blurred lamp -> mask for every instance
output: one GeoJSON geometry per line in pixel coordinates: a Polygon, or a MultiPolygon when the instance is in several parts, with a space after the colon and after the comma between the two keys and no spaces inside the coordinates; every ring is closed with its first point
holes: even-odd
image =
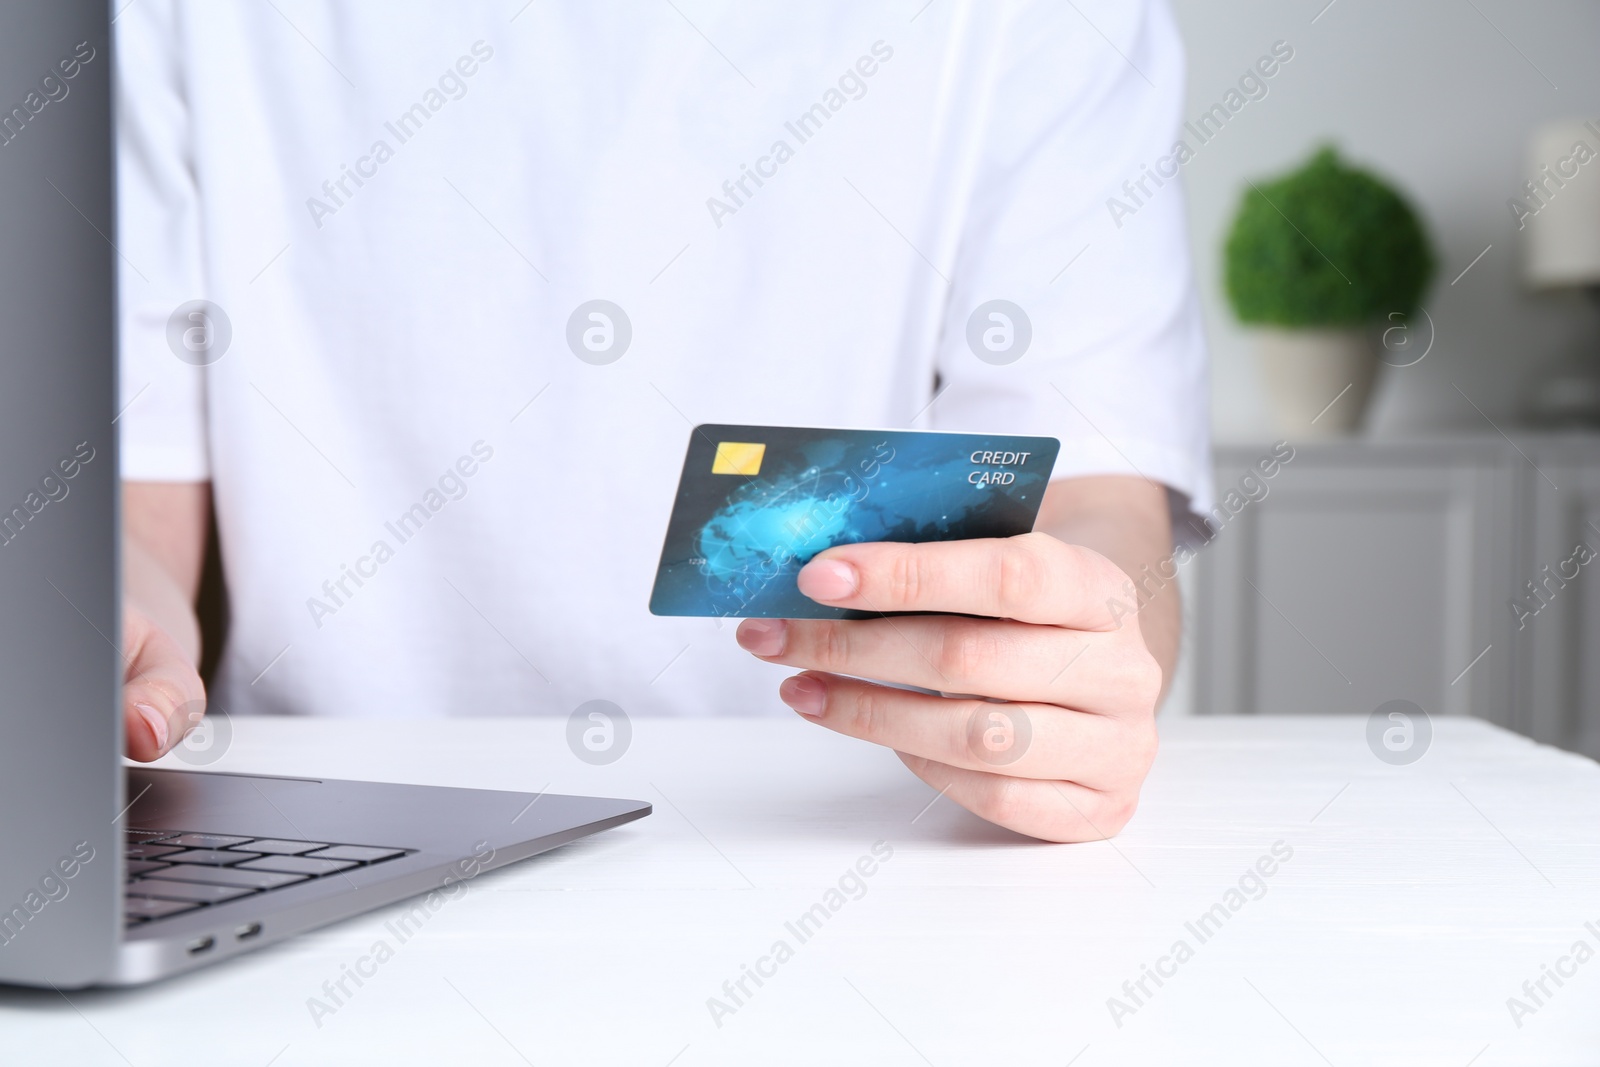
{"type": "MultiPolygon", "coordinates": [[[[1538,127],[1530,140],[1528,172],[1532,177],[1512,206],[1525,232],[1524,276],[1529,285],[1544,290],[1582,289],[1600,304],[1600,124],[1575,119],[1551,121],[1538,127]]],[[[1579,361],[1569,361],[1538,382],[1528,399],[1529,415],[1538,421],[1548,423],[1600,423],[1600,368],[1596,367],[1596,352],[1579,361]]]]}

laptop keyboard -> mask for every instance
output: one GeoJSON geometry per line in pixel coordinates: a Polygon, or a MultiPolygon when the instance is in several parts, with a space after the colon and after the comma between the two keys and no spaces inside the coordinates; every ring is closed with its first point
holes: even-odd
{"type": "Polygon", "coordinates": [[[180,914],[402,857],[415,850],[273,838],[258,838],[174,830],[134,829],[127,831],[124,909],[128,927],[180,914]]]}

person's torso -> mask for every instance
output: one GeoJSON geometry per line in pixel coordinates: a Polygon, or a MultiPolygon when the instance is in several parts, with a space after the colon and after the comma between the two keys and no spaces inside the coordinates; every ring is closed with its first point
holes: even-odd
{"type": "Polygon", "coordinates": [[[227,710],[363,716],[564,713],[591,698],[612,699],[630,713],[727,714],[779,709],[774,688],[785,672],[740,652],[726,622],[651,617],[646,605],[690,427],[699,422],[906,426],[929,401],[951,257],[992,44],[984,19],[955,32],[965,4],[935,5],[914,22],[851,2],[808,3],[772,13],[729,4],[585,5],[532,3],[509,21],[502,5],[191,5],[182,18],[208,294],[232,319],[231,351],[206,370],[210,453],[234,622],[215,701],[227,710]],[[579,307],[600,299],[622,310],[593,320],[579,307]]]}

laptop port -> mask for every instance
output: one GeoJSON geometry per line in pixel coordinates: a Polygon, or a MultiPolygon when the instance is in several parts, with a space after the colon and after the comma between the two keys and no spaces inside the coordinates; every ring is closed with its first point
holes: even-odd
{"type": "Polygon", "coordinates": [[[213,948],[215,944],[215,938],[209,935],[191,942],[187,947],[187,953],[192,956],[201,954],[213,948]]]}
{"type": "Polygon", "coordinates": [[[252,922],[237,927],[234,932],[236,940],[242,941],[251,939],[259,935],[263,929],[259,922],[252,922]]]}

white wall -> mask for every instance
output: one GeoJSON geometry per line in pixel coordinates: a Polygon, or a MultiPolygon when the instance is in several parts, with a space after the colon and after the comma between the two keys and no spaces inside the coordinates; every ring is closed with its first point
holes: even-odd
{"type": "Polygon", "coordinates": [[[1258,440],[1272,434],[1247,333],[1234,321],[1221,292],[1220,247],[1246,179],[1275,175],[1299,163],[1318,144],[1331,138],[1348,157],[1396,181],[1423,214],[1439,255],[1438,276],[1424,303],[1437,325],[1438,340],[1428,357],[1413,368],[1384,370],[1368,424],[1373,434],[1393,436],[1443,429],[1489,429],[1452,384],[1503,425],[1515,421],[1526,383],[1563,354],[1600,347],[1600,316],[1576,294],[1533,294],[1521,287],[1516,224],[1505,203],[1532,174],[1525,173],[1528,134],[1539,121],[1559,117],[1600,118],[1600,5],[1590,0],[1337,0],[1323,12],[1324,0],[1171,0],[1188,44],[1190,118],[1217,101],[1280,38],[1293,45],[1295,57],[1270,80],[1267,97],[1247,104],[1185,168],[1196,259],[1212,344],[1214,424],[1219,441],[1258,440]],[[1494,247],[1457,285],[1450,281],[1490,243],[1494,247]]]}

